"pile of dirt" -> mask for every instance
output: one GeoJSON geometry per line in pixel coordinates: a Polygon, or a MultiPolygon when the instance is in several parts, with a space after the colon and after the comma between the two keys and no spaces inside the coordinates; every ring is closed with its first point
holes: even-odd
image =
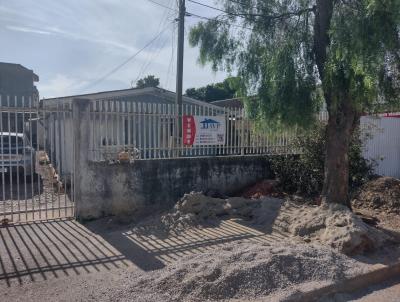
{"type": "MultiPolygon", "coordinates": [[[[377,229],[364,223],[361,218],[352,213],[349,209],[344,206],[323,204],[320,206],[298,205],[288,201],[281,210],[275,222],[275,228],[278,228],[300,238],[306,242],[316,242],[330,247],[339,252],[349,255],[361,254],[367,252],[371,252],[383,246],[383,244],[391,239],[388,235],[377,229]]],[[[265,217],[260,216],[261,223],[265,217]]],[[[263,213],[262,209],[259,213],[263,213]]]]}
{"type": "Polygon", "coordinates": [[[249,301],[261,298],[271,294],[279,296],[278,292],[284,290],[285,294],[292,293],[303,284],[317,284],[326,283],[345,278],[366,269],[366,266],[358,262],[324,247],[316,245],[293,244],[265,245],[254,243],[237,243],[205,253],[186,257],[174,264],[156,272],[147,275],[130,278],[122,291],[110,293],[114,299],[127,301],[131,299],[138,301],[212,301],[236,299],[242,299],[249,301]]]}
{"type": "Polygon", "coordinates": [[[194,227],[212,223],[214,220],[226,217],[230,218],[234,217],[238,217],[246,219],[250,219],[253,215],[254,209],[260,207],[260,200],[255,200],[238,197],[234,197],[226,199],[216,198],[206,196],[202,193],[198,192],[193,192],[185,195],[177,203],[172,211],[161,216],[161,224],[167,229],[175,231],[185,230],[189,227],[194,227]]]}
{"type": "Polygon", "coordinates": [[[265,197],[258,199],[249,199],[238,197],[223,199],[210,197],[200,193],[193,192],[184,196],[175,206],[173,210],[145,223],[147,225],[157,226],[169,233],[178,233],[189,228],[218,225],[221,219],[227,219],[238,218],[243,220],[246,224],[267,234],[275,231],[285,234],[289,238],[297,238],[299,242],[316,243],[327,246],[347,255],[363,254],[378,249],[391,238],[381,231],[363,222],[361,218],[356,215],[344,206],[324,204],[320,206],[302,204],[292,201],[269,197],[265,197]]]}
{"type": "Polygon", "coordinates": [[[245,198],[260,198],[266,196],[278,197],[282,194],[277,191],[278,182],[276,180],[263,180],[248,188],[241,194],[239,195],[245,198]]]}
{"type": "Polygon", "coordinates": [[[400,180],[395,178],[387,177],[381,177],[374,180],[370,181],[363,185],[358,194],[357,194],[352,202],[353,208],[366,208],[381,212],[400,214],[400,180]]]}

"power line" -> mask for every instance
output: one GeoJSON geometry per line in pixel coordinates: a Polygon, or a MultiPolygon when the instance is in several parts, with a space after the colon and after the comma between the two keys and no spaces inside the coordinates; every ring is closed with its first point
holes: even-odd
{"type": "Polygon", "coordinates": [[[117,66],[109,72],[99,79],[97,80],[93,83],[88,86],[87,86],[85,90],[87,90],[97,85],[113,74],[132,60],[149,46],[157,40],[168,28],[168,26],[167,26],[158,34],[143,47],[130,57],[122,63],[121,64],[117,66]]]}
{"type": "Polygon", "coordinates": [[[189,16],[197,18],[204,20],[212,21],[223,24],[227,24],[233,27],[245,29],[250,30],[252,31],[253,29],[249,27],[244,26],[236,24],[232,24],[231,22],[222,20],[219,20],[215,18],[211,18],[195,14],[191,13],[187,13],[189,14],[189,16]]]}
{"type": "Polygon", "coordinates": [[[175,56],[175,45],[176,41],[175,36],[175,27],[173,27],[172,32],[172,40],[171,38],[172,44],[172,50],[170,60],[168,67],[166,78],[165,87],[166,88],[168,89],[168,86],[170,78],[170,74],[172,70],[174,67],[173,60],[175,56]]]}
{"type": "MultiPolygon", "coordinates": [[[[258,17],[268,19],[270,20],[279,19],[295,16],[298,16],[302,14],[307,12],[314,11],[315,7],[304,8],[299,10],[300,11],[288,12],[284,13],[275,15],[255,14],[251,13],[234,13],[209,5],[193,0],[187,0],[190,2],[218,11],[225,13],[227,15],[229,15],[245,19],[248,17],[258,17]]],[[[239,2],[234,2],[237,3],[239,2]]]]}
{"type": "Polygon", "coordinates": [[[227,12],[227,11],[220,9],[216,7],[211,6],[197,1],[192,0],[188,0],[188,1],[198,5],[212,9],[218,11],[222,12],[229,15],[233,15],[237,16],[236,14],[227,12]]]}
{"type": "MultiPolygon", "coordinates": [[[[249,4],[240,1],[234,0],[225,0],[233,3],[239,4],[243,6],[247,6],[249,4]]],[[[256,7],[250,6],[251,8],[255,8],[256,7]]]]}
{"type": "Polygon", "coordinates": [[[157,5],[165,8],[169,10],[171,10],[175,12],[177,12],[179,11],[173,8],[169,7],[168,6],[158,2],[151,0],[147,0],[150,2],[157,5]]]}
{"type": "MultiPolygon", "coordinates": [[[[253,29],[243,26],[242,26],[235,24],[231,24],[230,22],[216,19],[217,18],[211,18],[203,16],[187,11],[186,16],[190,17],[194,17],[199,19],[211,21],[215,21],[219,23],[228,24],[234,27],[248,29],[248,30],[252,30],[253,29]]],[[[178,13],[178,11],[177,10],[172,8],[165,5],[152,0],[146,0],[152,3],[160,6],[178,13]]],[[[236,14],[235,16],[237,16],[236,14]]]]}
{"type": "MultiPolygon", "coordinates": [[[[147,60],[143,63],[137,76],[135,79],[131,81],[131,85],[133,88],[133,86],[138,80],[146,71],[147,69],[151,64],[153,59],[158,55],[161,50],[165,45],[167,41],[167,38],[162,45],[162,46],[157,49],[155,53],[154,51],[153,53],[148,55],[147,60]]],[[[168,14],[169,8],[172,8],[171,5],[173,1],[174,0],[170,0],[160,20],[157,31],[160,31],[162,27],[166,25],[166,23],[168,20],[169,16],[168,14]]]]}

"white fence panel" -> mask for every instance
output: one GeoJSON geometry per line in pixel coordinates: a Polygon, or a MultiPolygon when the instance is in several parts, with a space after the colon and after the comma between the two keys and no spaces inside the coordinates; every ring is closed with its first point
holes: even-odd
{"type": "Polygon", "coordinates": [[[375,160],[377,165],[374,172],[380,175],[400,178],[400,118],[390,117],[375,117],[369,116],[361,118],[361,126],[371,137],[366,140],[365,145],[364,156],[365,158],[375,160]]]}

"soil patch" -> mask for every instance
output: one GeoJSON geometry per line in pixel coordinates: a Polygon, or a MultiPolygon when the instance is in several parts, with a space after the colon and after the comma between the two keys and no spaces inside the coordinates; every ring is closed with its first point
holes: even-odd
{"type": "Polygon", "coordinates": [[[400,214],[400,180],[395,178],[387,177],[381,177],[374,180],[368,182],[362,186],[359,192],[352,201],[352,205],[359,210],[361,208],[374,210],[378,212],[392,213],[396,214],[400,214]]]}

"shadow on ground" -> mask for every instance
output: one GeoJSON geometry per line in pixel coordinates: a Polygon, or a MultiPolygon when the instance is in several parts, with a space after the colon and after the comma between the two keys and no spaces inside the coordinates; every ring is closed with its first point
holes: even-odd
{"type": "Polygon", "coordinates": [[[267,244],[285,239],[283,234],[267,234],[245,225],[239,221],[231,220],[222,221],[217,225],[167,235],[154,229],[150,231],[144,228],[134,229],[125,227],[121,229],[105,228],[102,222],[90,223],[85,226],[73,220],[54,220],[44,222],[24,223],[0,227],[0,284],[8,286],[51,279],[118,269],[134,268],[146,271],[151,271],[159,269],[187,255],[205,252],[235,241],[250,242],[258,242],[267,244]]]}
{"type": "Polygon", "coordinates": [[[0,283],[5,282],[9,287],[13,284],[21,284],[26,281],[31,282],[66,276],[71,276],[129,266],[126,257],[100,237],[94,234],[77,222],[69,220],[54,221],[20,224],[0,228],[0,283]]]}
{"type": "MultiPolygon", "coordinates": [[[[27,282],[34,282],[63,277],[67,277],[119,269],[138,269],[144,271],[152,271],[157,270],[186,256],[206,252],[233,242],[245,242],[259,243],[267,245],[287,240],[289,235],[274,229],[269,225],[262,227],[258,227],[239,219],[220,220],[217,224],[198,228],[192,228],[176,233],[165,233],[154,225],[139,227],[117,226],[113,224],[108,225],[105,219],[83,225],[73,220],[63,220],[16,224],[0,228],[0,285],[10,286],[27,282]]],[[[383,258],[373,261],[383,263],[388,260],[383,258]]],[[[360,259],[360,261],[371,262],[370,258],[360,259]]],[[[271,220],[278,219],[275,212],[271,220]]]]}

